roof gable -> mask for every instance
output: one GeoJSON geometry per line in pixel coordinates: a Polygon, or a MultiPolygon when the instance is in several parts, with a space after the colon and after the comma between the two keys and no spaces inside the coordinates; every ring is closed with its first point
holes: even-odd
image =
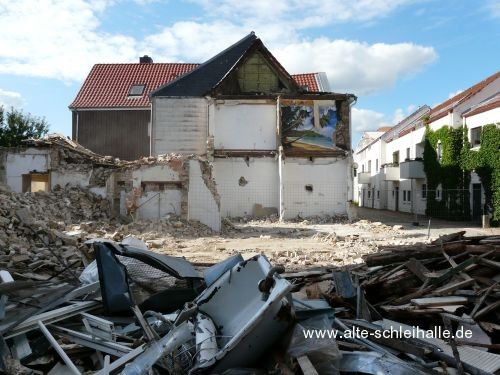
{"type": "Polygon", "coordinates": [[[244,38],[199,66],[192,71],[152,92],[150,96],[154,97],[183,96],[203,96],[213,91],[226,94],[234,94],[241,90],[238,84],[238,77],[235,77],[235,73],[239,68],[243,68],[248,61],[257,53],[262,56],[271,69],[279,78],[280,83],[289,90],[299,91],[299,87],[290,75],[264,46],[261,40],[252,32],[244,38]]]}

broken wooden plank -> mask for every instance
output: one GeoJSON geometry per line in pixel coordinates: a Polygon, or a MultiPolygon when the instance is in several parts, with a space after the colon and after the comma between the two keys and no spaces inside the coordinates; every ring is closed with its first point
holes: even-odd
{"type": "Polygon", "coordinates": [[[466,232],[467,231],[460,231],[453,233],[449,234],[440,236],[435,240],[430,243],[435,244],[445,243],[458,240],[462,240],[463,239],[466,232]]]}
{"type": "Polygon", "coordinates": [[[451,305],[464,305],[468,302],[467,298],[458,296],[446,296],[442,297],[431,297],[411,299],[411,303],[420,307],[446,306],[451,305]]]}
{"type": "Polygon", "coordinates": [[[500,300],[497,300],[497,301],[487,306],[481,310],[480,310],[474,315],[474,319],[477,320],[495,310],[500,307],[500,300]]]}
{"type": "Polygon", "coordinates": [[[412,258],[407,262],[406,261],[405,266],[415,275],[423,282],[427,281],[428,277],[427,274],[430,272],[421,262],[414,258],[412,258]]]}
{"type": "Polygon", "coordinates": [[[449,283],[433,291],[432,294],[436,296],[442,296],[453,293],[453,292],[457,290],[471,285],[475,283],[474,279],[470,278],[462,281],[451,283],[449,283]]]}

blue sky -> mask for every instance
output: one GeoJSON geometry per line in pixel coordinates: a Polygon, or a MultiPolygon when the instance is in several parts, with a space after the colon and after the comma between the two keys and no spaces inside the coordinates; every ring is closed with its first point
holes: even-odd
{"type": "Polygon", "coordinates": [[[359,98],[353,110],[354,143],[358,140],[361,132],[396,123],[420,105],[427,104],[432,106],[445,100],[451,95],[467,88],[499,70],[500,64],[500,0],[301,0],[189,0],[183,1],[163,0],[57,0],[0,0],[0,104],[17,107],[47,119],[51,131],[71,135],[71,114],[67,107],[74,98],[93,64],[107,62],[135,62],[141,54],[149,54],[158,62],[202,62],[253,30],[290,73],[326,71],[333,91],[355,93],[359,98]]]}

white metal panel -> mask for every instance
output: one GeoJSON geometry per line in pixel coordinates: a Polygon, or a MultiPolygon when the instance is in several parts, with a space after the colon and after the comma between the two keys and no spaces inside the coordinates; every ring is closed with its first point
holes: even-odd
{"type": "Polygon", "coordinates": [[[276,104],[241,104],[237,101],[226,101],[222,104],[213,104],[214,124],[209,124],[214,133],[214,144],[216,149],[237,150],[272,150],[276,149],[276,104]]]}
{"type": "Polygon", "coordinates": [[[274,158],[267,157],[265,158],[251,158],[247,161],[243,158],[238,158],[216,159],[214,163],[214,174],[217,185],[217,189],[221,198],[221,215],[224,217],[236,217],[248,215],[252,215],[256,204],[266,207],[276,208],[277,213],[279,208],[279,182],[278,161],[274,158]]]}
{"type": "Polygon", "coordinates": [[[347,179],[349,166],[348,159],[324,158],[311,160],[304,158],[286,158],[282,167],[283,201],[282,205],[283,213],[283,218],[288,219],[293,218],[298,216],[303,217],[319,215],[334,215],[347,213],[348,185],[347,179]]]}
{"type": "Polygon", "coordinates": [[[153,103],[153,118],[152,131],[153,135],[152,144],[152,154],[155,156],[168,153],[195,154],[202,155],[206,153],[206,144],[208,124],[207,103],[206,98],[154,98],[153,103]]]}

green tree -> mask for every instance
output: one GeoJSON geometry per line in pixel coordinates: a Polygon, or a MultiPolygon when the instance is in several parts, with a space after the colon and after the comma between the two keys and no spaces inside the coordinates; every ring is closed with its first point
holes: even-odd
{"type": "Polygon", "coordinates": [[[24,113],[20,110],[13,108],[6,112],[2,106],[0,107],[0,146],[5,147],[14,147],[20,145],[22,140],[33,138],[39,138],[48,133],[48,125],[44,118],[33,116],[29,113],[24,113]]]}

